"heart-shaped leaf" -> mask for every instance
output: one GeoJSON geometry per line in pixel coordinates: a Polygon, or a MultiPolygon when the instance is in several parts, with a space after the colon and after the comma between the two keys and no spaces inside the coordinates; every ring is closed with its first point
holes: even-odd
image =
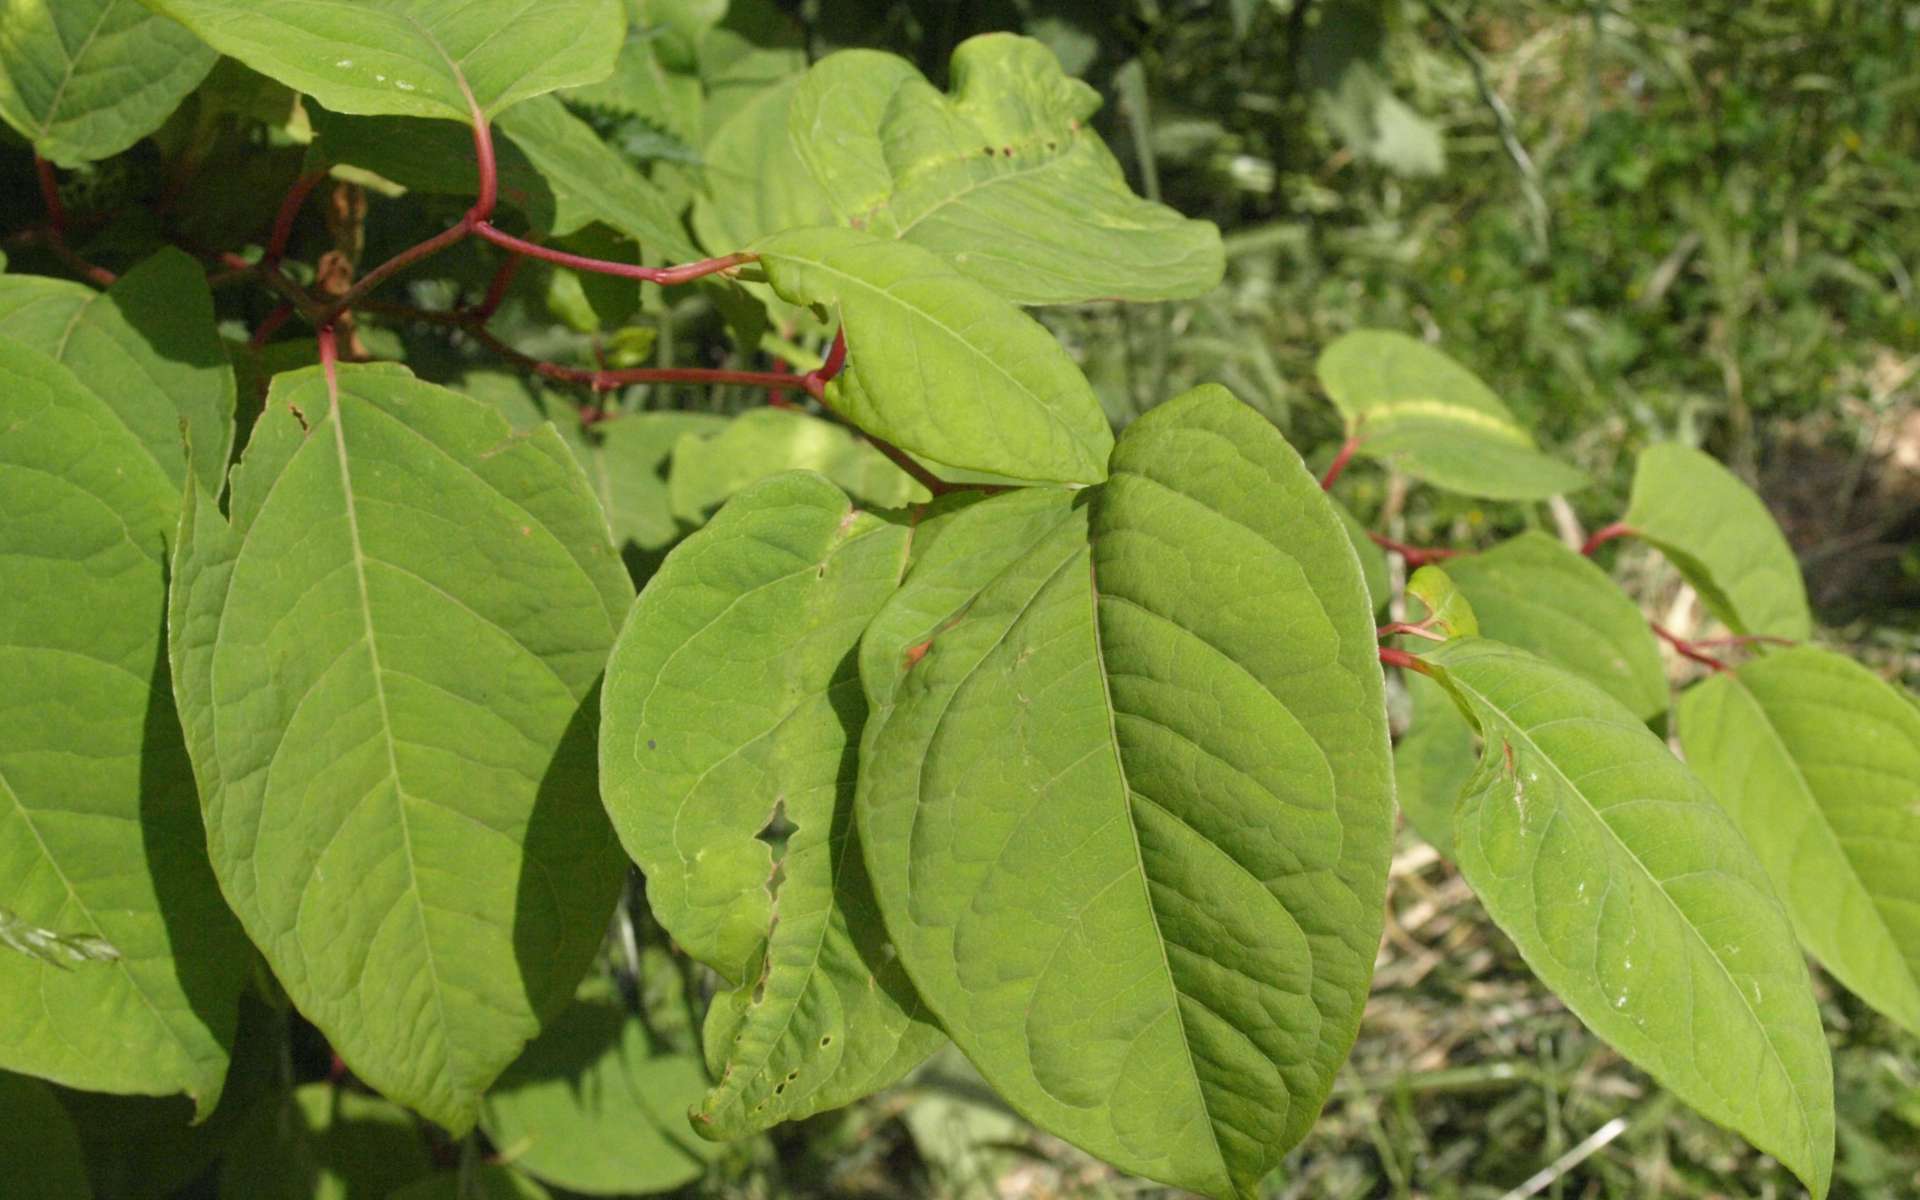
{"type": "Polygon", "coordinates": [[[220,52],[315,99],[340,114],[436,117],[464,122],[495,117],[518,102],[562,87],[599,81],[610,73],[625,33],[626,11],[620,0],[498,0],[480,5],[464,0],[142,0],[148,7],[172,17],[220,52]]]}
{"type": "Polygon", "coordinates": [[[363,1079],[455,1132],[472,1126],[481,1093],[571,993],[601,937],[622,879],[616,844],[593,798],[593,693],[631,589],[583,474],[550,427],[522,436],[477,401],[417,381],[399,367],[339,367],[337,388],[319,368],[279,376],[233,480],[230,522],[202,495],[184,513],[169,622],[175,686],[199,784],[209,845],[223,891],[294,1001],[363,1079]]]}
{"type": "Polygon", "coordinates": [[[873,711],[860,752],[859,829],[894,946],[943,1025],[1000,1094],[1040,1126],[1132,1172],[1219,1197],[1244,1197],[1311,1125],[1354,1038],[1379,932],[1393,808],[1381,680],[1368,597],[1347,535],[1314,478],[1269,423],[1213,386],[1152,409],[1119,440],[1109,481],[1088,497],[1030,489],[966,508],[919,562],[862,647],[873,711]]]}
{"type": "Polygon", "coordinates": [[[1717,673],[1684,693],[1678,710],[1679,731],[1689,762],[1747,835],[1786,904],[1802,943],[1850,989],[1914,1033],[1920,1033],[1920,848],[1920,711],[1902,693],[1854,661],[1815,647],[1800,647],[1752,659],[1733,673],[1717,673]]]}
{"type": "Polygon", "coordinates": [[[1346,420],[1349,433],[1360,438],[1358,455],[1391,463],[1408,474],[1448,490],[1492,499],[1535,500],[1584,487],[1590,482],[1580,472],[1538,452],[1533,441],[1496,395],[1473,373],[1442,352],[1401,333],[1364,329],[1343,336],[1323,350],[1315,369],[1324,388],[1346,420]]]}
{"type": "Polygon", "coordinates": [[[1422,658],[1473,716],[1485,743],[1482,761],[1455,810],[1453,849],[1462,874],[1535,972],[1589,1027],[1704,1115],[1738,1132],[1799,1175],[1817,1198],[1825,1196],[1832,1170],[1834,1119],[1831,1063],[1804,960],[1761,863],[1709,792],[1640,720],[1599,687],[1527,653],[1484,639],[1447,641],[1422,658]]]}
{"type": "Polygon", "coordinates": [[[827,403],[857,426],[901,448],[950,466],[1040,482],[1089,483],[1102,480],[1112,435],[1094,392],[1050,332],[1026,314],[922,248],[849,229],[817,228],[779,233],[755,246],[773,289],[790,303],[837,308],[847,346],[846,366],[828,386],[827,403]]]}
{"type": "Polygon", "coordinates": [[[52,0],[48,2],[9,3],[0,8],[0,117],[30,141],[37,153],[67,168],[117,155],[158,128],[212,68],[219,55],[177,22],[143,8],[137,0],[52,0]]]}
{"type": "MultiPolygon", "coordinates": [[[[212,1110],[224,1082],[249,956],[208,868],[191,775],[169,691],[164,642],[167,545],[178,517],[180,487],[122,416],[58,362],[10,338],[0,337],[0,550],[8,583],[0,591],[0,905],[24,927],[82,940],[97,952],[90,961],[0,951],[0,1067],[99,1092],[191,1095],[202,1115],[212,1110]]],[[[166,400],[148,391],[147,403],[168,411],[166,400]]]]}
{"type": "Polygon", "coordinates": [[[1804,583],[1792,550],[1759,496],[1707,454],[1675,444],[1650,446],[1637,463],[1629,508],[1622,522],[1659,549],[1696,589],[1711,612],[1736,632],[1802,640],[1812,632],[1804,583]]]}
{"type": "Polygon", "coordinates": [[[709,1136],[733,1137],[849,1102],[891,1082],[920,1061],[940,1039],[896,963],[892,963],[852,831],[852,760],[865,716],[852,651],[869,621],[895,589],[906,564],[910,531],[854,509],[842,492],[816,474],[777,475],[742,492],[667,558],[633,609],[609,665],[602,739],[602,793],[624,843],[647,876],[651,909],[677,942],[737,986],[716,999],[704,1035],[719,1079],[695,1117],[709,1136]]]}

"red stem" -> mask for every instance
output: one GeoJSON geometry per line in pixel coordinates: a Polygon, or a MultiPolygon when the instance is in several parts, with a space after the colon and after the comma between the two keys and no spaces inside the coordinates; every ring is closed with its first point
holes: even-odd
{"type": "Polygon", "coordinates": [[[267,314],[253,333],[249,341],[249,348],[256,350],[261,349],[269,340],[294,314],[295,310],[291,303],[283,303],[267,314]]]}
{"type": "Polygon", "coordinates": [[[1363,440],[1356,435],[1347,438],[1327,468],[1320,481],[1320,485],[1323,491],[1329,491],[1347,466],[1363,440]]]}
{"type": "Polygon", "coordinates": [[[511,284],[524,260],[523,255],[509,254],[496,271],[480,304],[470,312],[475,321],[483,323],[492,317],[503,303],[511,284]]]}
{"type": "Polygon", "coordinates": [[[1615,539],[1636,534],[1637,530],[1623,522],[1614,522],[1595,531],[1586,541],[1581,548],[1582,555],[1591,557],[1600,545],[1615,539]]]}
{"type": "Polygon", "coordinates": [[[1679,636],[1656,622],[1648,621],[1652,631],[1684,658],[1706,666],[1717,672],[1725,672],[1730,669],[1726,663],[1697,649],[1696,644],[1679,636]]]}
{"type": "Polygon", "coordinates": [[[1377,533],[1369,532],[1368,536],[1374,543],[1389,551],[1400,554],[1410,566],[1415,568],[1459,555],[1460,551],[1443,548],[1424,548],[1412,546],[1394,540],[1377,533]]]}
{"type": "Polygon", "coordinates": [[[553,249],[504,233],[485,221],[472,223],[471,232],[484,239],[512,252],[540,259],[577,270],[653,282],[668,286],[686,283],[705,276],[726,271],[757,260],[757,256],[750,253],[738,253],[668,268],[656,268],[592,258],[553,249]]]}
{"type": "Polygon", "coordinates": [[[338,349],[335,328],[330,322],[317,327],[316,336],[319,360],[324,372],[329,397],[330,407],[337,405],[338,393],[337,373],[338,349]]]}
{"type": "Polygon", "coordinates": [[[50,227],[56,237],[64,237],[67,227],[67,215],[59,195],[57,179],[52,164],[37,153],[34,158],[41,196],[47,212],[50,227]]]}
{"type": "Polygon", "coordinates": [[[283,256],[299,213],[312,191],[326,176],[326,172],[312,172],[300,176],[286,195],[277,213],[263,259],[266,264],[277,264],[283,256]]]}
{"type": "Polygon", "coordinates": [[[1423,673],[1427,673],[1424,664],[1415,656],[1405,651],[1389,647],[1381,647],[1378,652],[1380,662],[1385,666],[1391,666],[1423,673]]]}
{"type": "Polygon", "coordinates": [[[476,225],[490,220],[497,202],[498,180],[496,156],[489,123],[469,94],[478,180],[476,200],[468,212],[468,223],[476,225]]]}

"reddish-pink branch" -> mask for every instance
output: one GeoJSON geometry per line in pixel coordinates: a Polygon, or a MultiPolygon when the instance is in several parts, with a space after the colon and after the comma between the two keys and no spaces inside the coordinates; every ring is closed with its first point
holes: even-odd
{"type": "Polygon", "coordinates": [[[68,215],[59,194],[58,182],[53,165],[37,153],[34,157],[37,180],[48,218],[44,233],[44,240],[49,249],[71,269],[91,283],[103,288],[111,287],[117,280],[115,273],[88,261],[72,249],[67,241],[68,215]]]}
{"type": "Polygon", "coordinates": [[[1725,672],[1730,669],[1725,662],[1699,650],[1697,644],[1679,636],[1656,622],[1648,621],[1652,631],[1684,658],[1708,667],[1717,672],[1725,672]]]}
{"type": "Polygon", "coordinates": [[[1637,530],[1623,522],[1614,522],[1595,531],[1585,542],[1581,548],[1582,555],[1591,557],[1599,547],[1609,541],[1636,534],[1637,530]]]}
{"type": "Polygon", "coordinates": [[[1378,652],[1380,662],[1385,666],[1390,666],[1422,673],[1427,673],[1424,664],[1415,656],[1405,651],[1389,647],[1381,647],[1378,652]]]}
{"type": "Polygon", "coordinates": [[[498,176],[496,159],[489,121],[469,94],[477,175],[476,199],[467,216],[468,224],[479,224],[490,220],[497,202],[498,190],[498,176]]]}
{"type": "Polygon", "coordinates": [[[477,321],[484,322],[492,317],[503,303],[512,282],[525,259],[522,255],[513,254],[506,257],[494,274],[480,304],[470,313],[477,321]]]}
{"type": "Polygon", "coordinates": [[[302,174],[295,182],[284,199],[276,215],[262,261],[271,265],[277,264],[283,257],[300,211],[313,190],[327,176],[324,171],[302,174]]]}
{"type": "Polygon", "coordinates": [[[1368,536],[1375,544],[1389,551],[1400,554],[1410,567],[1415,568],[1456,556],[1461,552],[1456,550],[1443,548],[1422,548],[1399,542],[1378,533],[1369,532],[1368,536]]]}
{"type": "Polygon", "coordinates": [[[268,313],[254,331],[249,340],[250,349],[260,350],[271,338],[295,313],[292,303],[283,303],[268,313]]]}
{"type": "Polygon", "coordinates": [[[339,355],[335,327],[330,323],[320,325],[316,331],[316,336],[319,360],[324,372],[330,404],[337,403],[338,393],[337,366],[339,355]]]}
{"type": "Polygon", "coordinates": [[[1364,440],[1355,435],[1347,438],[1321,478],[1320,485],[1323,491],[1329,491],[1343,472],[1364,440]]]}
{"type": "Polygon", "coordinates": [[[471,223],[470,232],[506,250],[577,270],[657,283],[666,286],[682,284],[710,275],[727,271],[757,260],[752,253],[738,253],[673,267],[659,268],[592,258],[554,249],[505,233],[483,220],[471,223]]]}
{"type": "Polygon", "coordinates": [[[56,236],[64,236],[67,228],[67,216],[59,192],[57,180],[52,163],[36,153],[34,159],[41,196],[47,213],[49,226],[56,236]]]}

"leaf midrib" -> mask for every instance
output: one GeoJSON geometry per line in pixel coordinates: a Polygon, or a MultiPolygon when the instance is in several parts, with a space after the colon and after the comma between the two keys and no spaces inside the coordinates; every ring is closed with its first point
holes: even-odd
{"type": "Polygon", "coordinates": [[[67,88],[78,71],[80,60],[91,47],[98,36],[108,17],[122,0],[113,0],[100,10],[98,18],[78,47],[69,52],[63,39],[59,38],[57,21],[54,26],[56,39],[60,41],[62,52],[67,55],[67,66],[49,101],[45,116],[41,120],[38,138],[44,138],[51,134],[55,118],[67,88]]]}
{"type": "Polygon", "coordinates": [[[1508,730],[1543,762],[1569,791],[1581,801],[1594,821],[1655,886],[1656,890],[1726,980],[1761,1035],[1769,1056],[1801,1104],[1796,1115],[1803,1127],[1809,1169],[1817,1169],[1818,1158],[1813,1141],[1814,1136],[1799,1082],[1780,1057],[1768,1027],[1754,1010],[1748,996],[1687,914],[1645,862],[1619,835],[1587,796],[1566,774],[1556,759],[1546,753],[1506,710],[1492,701],[1483,691],[1461,679],[1457,672],[1448,672],[1451,682],[1498,714],[1508,730]]]}

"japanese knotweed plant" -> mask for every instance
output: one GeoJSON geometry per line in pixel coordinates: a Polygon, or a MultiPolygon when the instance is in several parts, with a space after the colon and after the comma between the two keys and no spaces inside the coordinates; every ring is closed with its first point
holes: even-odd
{"type": "Polygon", "coordinates": [[[1021,1115],[1126,1171],[1216,1197],[1247,1197],[1311,1128],[1358,1030],[1379,938],[1396,805],[1458,868],[1537,973],[1590,1027],[1699,1112],[1739,1132],[1824,1196],[1834,1149],[1831,1067],[1803,953],[1910,1031],[1920,1013],[1920,707],[1868,670],[1815,645],[1797,564],[1757,498],[1707,456],[1673,445],[1645,451],[1625,515],[1578,550],[1538,533],[1451,558],[1368,535],[1327,490],[1356,454],[1435,486],[1525,505],[1582,486],[1465,367],[1400,334],[1354,333],[1326,349],[1319,378],[1352,434],[1321,480],[1269,421],[1215,385],[1171,398],[1116,434],[1075,360],[1028,308],[1194,297],[1222,277],[1218,231],[1135,195],[1089,121],[1099,100],[1035,41],[995,34],[960,45],[944,92],[900,58],[854,50],[809,63],[756,6],[677,5],[632,37],[619,0],[66,0],[0,9],[0,115],[34,148],[46,217],[9,237],[15,271],[0,276],[0,1135],[9,1195],[165,1195],[218,1160],[227,1194],[536,1195],[665,1191],[710,1170],[716,1147],[887,1089],[950,1040],[1021,1115]],[[553,307],[636,352],[634,313],[694,284],[772,370],[549,361],[491,331],[533,263],[553,307]],[[1619,535],[1656,546],[1727,628],[1741,665],[1649,625],[1592,556],[1619,535]],[[138,221],[98,232],[61,176],[152,136],[172,180],[138,221]],[[387,213],[460,197],[452,224],[364,268],[368,189],[387,213]],[[636,387],[760,388],[782,402],[734,415],[636,406],[636,387]],[[508,375],[396,361],[429,328],[563,391],[529,391],[508,375]],[[480,267],[472,301],[382,298],[455,248],[480,267]],[[453,1140],[482,1129],[500,1158],[436,1174],[409,1109],[453,1140]],[[285,1037],[290,1006],[337,1055],[331,1082],[298,1082],[285,1037]],[[265,179],[284,197],[249,225],[181,214],[265,179]],[[683,150],[645,172],[602,139],[610,113],[683,150]],[[1655,635],[1712,670],[1674,701],[1655,635]],[[1416,705],[1397,750],[1388,738],[1388,668],[1416,705]],[[1422,569],[1394,595],[1382,546],[1422,569]],[[134,1101],[182,1094],[204,1125],[134,1101]]]}

